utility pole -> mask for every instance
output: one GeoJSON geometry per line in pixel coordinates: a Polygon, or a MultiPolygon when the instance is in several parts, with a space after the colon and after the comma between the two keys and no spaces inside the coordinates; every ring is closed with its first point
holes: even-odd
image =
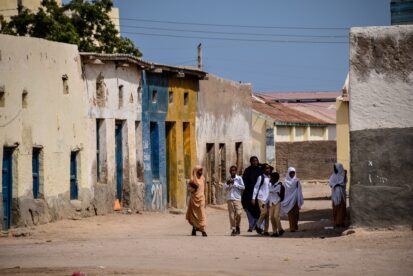
{"type": "Polygon", "coordinates": [[[201,43],[197,46],[198,52],[198,68],[202,70],[202,66],[203,68],[202,63],[202,43],[201,43]]]}

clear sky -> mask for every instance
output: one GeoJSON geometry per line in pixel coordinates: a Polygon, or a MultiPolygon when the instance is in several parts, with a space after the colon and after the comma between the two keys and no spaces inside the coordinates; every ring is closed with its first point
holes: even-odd
{"type": "Polygon", "coordinates": [[[115,0],[113,4],[120,9],[122,35],[133,40],[143,53],[143,58],[151,61],[176,65],[196,65],[197,45],[202,42],[204,69],[208,72],[232,80],[252,83],[254,91],[321,91],[340,90],[344,82],[348,69],[348,28],[356,26],[381,26],[390,25],[390,0],[229,0],[115,0]],[[153,21],[185,22],[187,24],[177,24],[153,21]],[[322,42],[335,42],[333,43],[303,43],[303,41],[322,42]],[[262,26],[257,28],[240,26],[262,26]],[[216,39],[204,39],[209,36],[216,39]]]}

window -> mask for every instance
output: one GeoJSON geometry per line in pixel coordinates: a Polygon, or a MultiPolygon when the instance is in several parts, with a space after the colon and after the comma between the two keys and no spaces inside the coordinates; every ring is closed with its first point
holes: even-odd
{"type": "Polygon", "coordinates": [[[189,101],[189,93],[188,92],[184,92],[184,105],[187,106],[189,101]]]}
{"type": "Polygon", "coordinates": [[[78,152],[76,151],[72,151],[70,157],[70,199],[73,200],[77,200],[78,198],[78,182],[77,177],[78,173],[77,172],[77,156],[78,152]]]}
{"type": "Polygon", "coordinates": [[[170,91],[169,94],[169,103],[173,104],[171,103],[173,103],[173,98],[174,96],[173,91],[170,91]]]}
{"type": "Polygon", "coordinates": [[[63,86],[63,94],[67,95],[68,93],[69,95],[69,91],[68,78],[67,74],[65,74],[62,76],[63,86]]]}
{"type": "Polygon", "coordinates": [[[152,93],[152,102],[155,103],[157,102],[157,96],[158,98],[157,91],[158,90],[153,90],[152,93]]]}
{"type": "Polygon", "coordinates": [[[28,94],[29,93],[25,90],[23,90],[22,97],[22,108],[27,108],[28,104],[27,100],[28,94]]]}
{"type": "Polygon", "coordinates": [[[119,85],[118,90],[118,108],[120,109],[123,105],[123,87],[124,87],[123,85],[119,85]]]}
{"type": "Polygon", "coordinates": [[[33,196],[35,199],[39,198],[40,194],[40,157],[41,149],[39,148],[33,148],[32,153],[32,171],[33,191],[33,196]]]}
{"type": "Polygon", "coordinates": [[[0,107],[4,107],[5,105],[5,91],[4,86],[0,86],[0,107]]]}

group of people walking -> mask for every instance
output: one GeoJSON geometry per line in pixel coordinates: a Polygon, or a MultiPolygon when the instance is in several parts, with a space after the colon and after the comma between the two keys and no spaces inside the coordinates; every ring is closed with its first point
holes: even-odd
{"type": "MultiPolygon", "coordinates": [[[[248,232],[256,231],[259,235],[270,236],[269,227],[270,221],[272,226],[272,237],[279,237],[285,232],[282,227],[280,218],[283,214],[288,216],[290,232],[294,232],[298,230],[299,213],[304,201],[301,184],[296,175],[295,167],[289,167],[283,183],[278,172],[273,172],[274,168],[268,164],[260,164],[257,157],[253,155],[250,159],[250,166],[246,168],[242,176],[237,175],[237,166],[231,166],[229,171],[230,175],[224,185],[232,236],[239,235],[242,212],[244,209],[248,220],[248,232]]],[[[203,236],[207,237],[206,228],[205,201],[205,181],[202,166],[197,166],[193,169],[192,178],[187,187],[190,194],[186,218],[192,226],[192,235],[196,235],[197,231],[201,232],[203,236]]],[[[329,182],[332,192],[332,199],[334,223],[336,227],[344,226],[346,211],[346,172],[341,163],[335,163],[329,182]]]]}

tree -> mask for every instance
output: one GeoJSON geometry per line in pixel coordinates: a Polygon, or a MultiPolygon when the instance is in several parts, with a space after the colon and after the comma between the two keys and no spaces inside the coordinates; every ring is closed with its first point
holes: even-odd
{"type": "Polygon", "coordinates": [[[87,52],[112,53],[121,53],[130,54],[138,57],[142,56],[141,52],[135,46],[131,40],[120,36],[108,14],[111,10],[113,6],[112,0],[95,0],[91,2],[84,0],[71,0],[67,5],[59,6],[55,0],[43,0],[40,7],[35,14],[23,7],[19,7],[19,14],[12,17],[10,22],[6,23],[0,19],[1,28],[0,33],[22,36],[29,36],[48,39],[49,40],[74,44],[78,45],[80,51],[87,52]]]}

